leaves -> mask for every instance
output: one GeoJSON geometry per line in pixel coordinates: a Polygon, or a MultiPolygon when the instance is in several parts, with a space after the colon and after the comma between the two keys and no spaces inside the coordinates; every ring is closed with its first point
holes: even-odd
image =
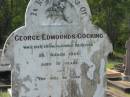
{"type": "Polygon", "coordinates": [[[100,27],[107,33],[111,40],[113,44],[114,48],[115,51],[117,47],[118,48],[125,50],[124,47],[125,49],[125,43],[128,38],[130,34],[129,35],[130,29],[130,0],[88,0],[88,2],[89,2],[92,13],[92,19],[94,24],[100,27]]]}
{"type": "Polygon", "coordinates": [[[14,30],[20,26],[22,26],[24,23],[24,19],[26,7],[29,1],[30,0],[0,0],[0,43],[1,41],[0,47],[2,48],[7,36],[14,30]]]}

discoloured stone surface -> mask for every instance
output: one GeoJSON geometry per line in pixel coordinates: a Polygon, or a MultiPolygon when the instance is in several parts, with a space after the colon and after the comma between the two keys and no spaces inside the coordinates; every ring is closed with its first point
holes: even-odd
{"type": "Polygon", "coordinates": [[[13,32],[7,40],[4,49],[2,56],[2,60],[7,60],[11,64],[12,76],[12,96],[15,97],[105,97],[105,88],[104,81],[105,67],[107,56],[112,49],[112,45],[110,43],[106,34],[100,29],[96,27],[92,24],[90,20],[91,16],[90,10],[86,0],[31,0],[27,8],[25,26],[22,27],[13,32]],[[94,35],[101,35],[101,37],[97,37],[94,35]],[[95,37],[89,37],[93,35],[95,37]]]}
{"type": "Polygon", "coordinates": [[[126,58],[125,56],[126,60],[125,59],[126,63],[125,61],[126,64],[126,69],[125,74],[129,76],[130,76],[130,37],[129,39],[126,43],[126,58]]]}

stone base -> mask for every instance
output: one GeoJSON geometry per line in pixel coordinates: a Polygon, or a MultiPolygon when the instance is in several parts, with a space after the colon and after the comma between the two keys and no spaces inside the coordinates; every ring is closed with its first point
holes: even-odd
{"type": "Polygon", "coordinates": [[[130,83],[130,76],[124,76],[122,79],[122,80],[127,81],[129,81],[130,83]]]}

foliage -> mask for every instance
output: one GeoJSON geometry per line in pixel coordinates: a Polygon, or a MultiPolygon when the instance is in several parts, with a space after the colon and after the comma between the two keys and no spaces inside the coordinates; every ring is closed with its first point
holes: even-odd
{"type": "Polygon", "coordinates": [[[5,40],[9,34],[19,26],[23,25],[24,21],[24,16],[26,7],[29,1],[30,0],[0,0],[0,40],[1,44],[0,42],[0,47],[2,47],[5,40]]]}
{"type": "Polygon", "coordinates": [[[130,36],[130,32],[129,34],[130,30],[130,0],[88,0],[92,13],[93,16],[92,17],[93,23],[98,26],[102,28],[108,35],[110,39],[113,44],[115,52],[116,51],[121,51],[122,54],[123,52],[124,54],[126,39],[127,41],[130,36]]]}

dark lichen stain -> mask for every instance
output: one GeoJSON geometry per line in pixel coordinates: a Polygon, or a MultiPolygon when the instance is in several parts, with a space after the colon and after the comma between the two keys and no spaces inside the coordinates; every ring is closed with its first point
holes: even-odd
{"type": "Polygon", "coordinates": [[[103,58],[104,60],[105,57],[103,52],[102,51],[104,50],[100,49],[101,50],[97,51],[92,55],[91,60],[95,65],[96,67],[94,74],[94,78],[97,82],[99,85],[100,82],[100,78],[99,80],[100,76],[100,69],[101,65],[100,67],[101,63],[101,59],[103,58]]]}
{"type": "Polygon", "coordinates": [[[89,68],[88,64],[83,63],[80,68],[81,68],[81,85],[83,92],[83,96],[86,97],[93,97],[94,94],[96,90],[97,86],[97,82],[94,80],[90,80],[87,75],[87,73],[89,69],[89,68]]]}
{"type": "Polygon", "coordinates": [[[28,81],[32,83],[32,78],[28,75],[22,79],[25,81],[28,81]]]}
{"type": "Polygon", "coordinates": [[[19,93],[20,93],[22,88],[26,89],[25,90],[25,93],[29,92],[31,90],[23,83],[26,81],[30,81],[31,82],[32,81],[29,75],[24,78],[23,79],[19,78],[20,74],[20,64],[17,64],[17,66],[16,64],[12,70],[12,89],[13,93],[12,91],[12,97],[19,97],[20,96],[19,93]]]}
{"type": "Polygon", "coordinates": [[[68,82],[67,87],[68,95],[65,97],[82,97],[78,84],[77,85],[76,80],[70,80],[72,79],[68,80],[67,84],[68,82]]]}

